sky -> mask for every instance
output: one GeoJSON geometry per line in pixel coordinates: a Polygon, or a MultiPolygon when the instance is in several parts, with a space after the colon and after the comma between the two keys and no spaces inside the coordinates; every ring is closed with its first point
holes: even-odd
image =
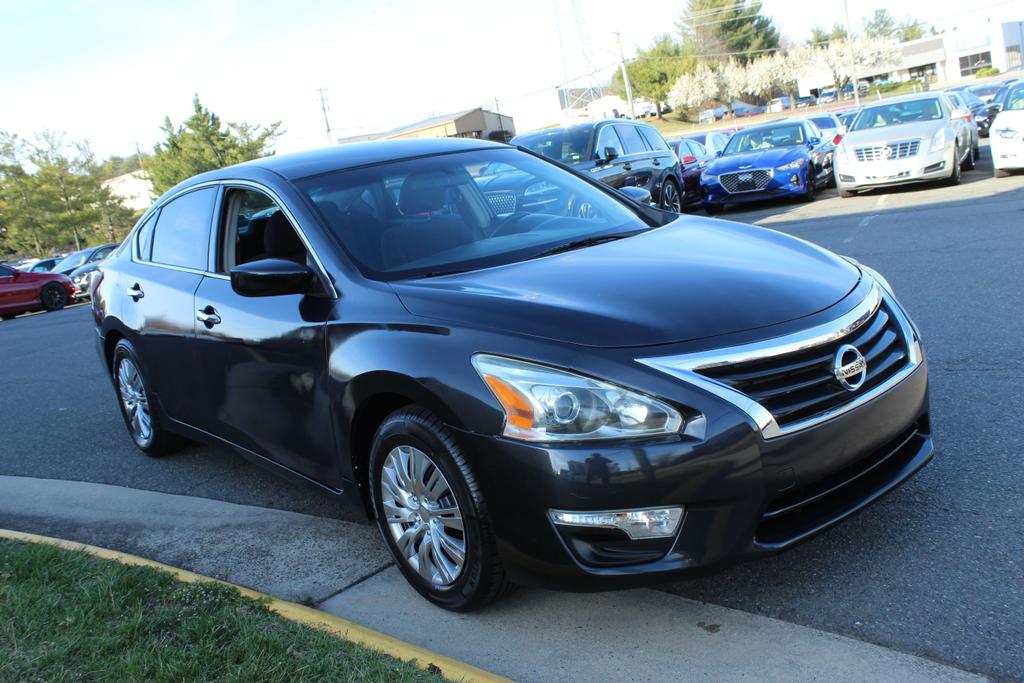
{"type": "MultiPolygon", "coordinates": [[[[515,0],[509,3],[474,0],[293,0],[287,3],[258,0],[32,0],[0,0],[0,130],[30,138],[43,129],[63,130],[72,140],[88,140],[99,156],[132,154],[136,145],[151,150],[166,115],[177,124],[189,114],[193,93],[224,120],[264,124],[280,120],[286,132],[274,146],[280,153],[318,147],[340,136],[378,132],[430,116],[486,105],[526,120],[532,102],[553,96],[555,87],[568,80],[578,85],[606,77],[618,59],[617,32],[627,59],[659,34],[672,31],[686,0],[515,0]],[[318,89],[325,88],[332,135],[328,137],[318,89]]],[[[853,25],[883,6],[899,18],[909,14],[941,28],[952,28],[970,12],[996,6],[1013,8],[1016,1],[982,0],[967,6],[960,0],[848,0],[853,25]]],[[[844,20],[841,0],[818,2],[811,13],[803,0],[763,0],[763,9],[784,35],[802,42],[816,23],[825,26],[844,20]]]]}

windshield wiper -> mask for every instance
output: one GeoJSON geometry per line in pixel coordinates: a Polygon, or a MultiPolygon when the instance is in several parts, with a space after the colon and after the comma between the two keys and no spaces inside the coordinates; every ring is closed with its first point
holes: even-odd
{"type": "Polygon", "coordinates": [[[630,232],[608,235],[594,236],[575,240],[556,246],[540,252],[529,258],[538,258],[553,255],[608,242],[619,240],[637,234],[637,232],[630,232]]]}

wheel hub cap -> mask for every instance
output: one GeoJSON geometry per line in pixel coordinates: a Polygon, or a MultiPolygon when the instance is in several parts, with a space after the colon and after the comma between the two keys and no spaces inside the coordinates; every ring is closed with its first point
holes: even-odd
{"type": "Polygon", "coordinates": [[[404,561],[423,578],[435,586],[446,587],[454,583],[462,572],[465,563],[466,543],[461,510],[449,483],[433,461],[423,451],[411,446],[399,446],[390,451],[385,460],[381,476],[380,491],[386,526],[404,561]]]}
{"type": "Polygon", "coordinates": [[[118,387],[123,407],[128,418],[129,428],[134,439],[143,446],[148,445],[152,438],[152,419],[145,390],[140,373],[132,361],[126,358],[122,360],[118,368],[118,387]]]}

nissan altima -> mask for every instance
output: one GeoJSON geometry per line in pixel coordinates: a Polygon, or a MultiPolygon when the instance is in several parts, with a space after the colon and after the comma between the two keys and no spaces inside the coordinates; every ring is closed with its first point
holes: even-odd
{"type": "Polygon", "coordinates": [[[249,459],[359,507],[375,520],[388,549],[410,585],[435,604],[457,611],[482,607],[520,583],[584,592],[660,582],[782,551],[853,515],[911,477],[932,458],[926,361],[917,330],[884,278],[868,267],[773,230],[666,212],[632,200],[597,180],[527,151],[485,141],[448,139],[364,143],[255,161],[193,177],[161,196],[92,280],[98,348],[132,441],[147,456],[168,455],[186,438],[228,446],[249,459]],[[508,192],[558,198],[522,212],[485,195],[492,184],[508,192]]]}

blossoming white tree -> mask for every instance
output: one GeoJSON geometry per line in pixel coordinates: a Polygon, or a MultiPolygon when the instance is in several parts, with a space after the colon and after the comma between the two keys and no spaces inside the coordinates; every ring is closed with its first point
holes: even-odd
{"type": "Polygon", "coordinates": [[[729,114],[733,114],[733,101],[750,92],[749,72],[745,65],[732,58],[723,65],[720,71],[721,83],[721,97],[726,100],[729,114]]]}
{"type": "Polygon", "coordinates": [[[714,100],[719,96],[720,88],[719,76],[716,71],[704,63],[700,63],[692,72],[682,74],[675,82],[670,90],[668,97],[672,107],[676,109],[684,109],[700,107],[714,100]]]}
{"type": "Polygon", "coordinates": [[[819,66],[831,75],[837,92],[853,79],[853,66],[855,63],[858,73],[865,73],[882,64],[896,62],[900,57],[900,51],[894,38],[880,38],[862,35],[847,39],[832,41],[826,46],[817,50],[817,59],[819,66]]]}

